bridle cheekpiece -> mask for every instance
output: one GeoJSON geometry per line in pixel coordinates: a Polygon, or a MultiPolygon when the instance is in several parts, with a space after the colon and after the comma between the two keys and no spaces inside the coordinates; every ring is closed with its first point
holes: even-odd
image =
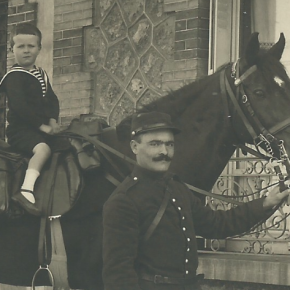
{"type": "MultiPolygon", "coordinates": [[[[280,190],[285,190],[288,186],[285,185],[285,181],[290,174],[290,161],[284,145],[284,140],[279,140],[274,136],[279,132],[290,126],[290,117],[279,123],[267,130],[261,123],[254,110],[244,89],[243,82],[253,73],[257,70],[257,66],[254,65],[249,68],[240,76],[239,65],[239,59],[231,66],[231,78],[234,79],[234,84],[236,88],[236,95],[233,91],[225,73],[221,74],[221,78],[224,78],[225,85],[225,89],[242,121],[250,135],[257,150],[260,156],[264,156],[273,166],[277,176],[278,176],[280,185],[280,190]],[[259,148],[264,143],[267,153],[271,156],[269,157],[260,153],[259,148]],[[285,165],[288,176],[282,175],[281,165],[285,165]]],[[[250,153],[254,153],[252,149],[250,153]]],[[[245,145],[243,149],[247,148],[245,145]]]]}

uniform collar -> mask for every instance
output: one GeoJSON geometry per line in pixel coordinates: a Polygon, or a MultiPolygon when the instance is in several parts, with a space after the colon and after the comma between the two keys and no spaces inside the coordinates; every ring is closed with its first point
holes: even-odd
{"type": "Polygon", "coordinates": [[[137,179],[141,178],[149,179],[153,181],[157,180],[161,180],[168,179],[172,178],[173,174],[170,172],[157,172],[149,170],[139,166],[140,165],[135,165],[131,175],[133,178],[137,178],[137,179]]]}

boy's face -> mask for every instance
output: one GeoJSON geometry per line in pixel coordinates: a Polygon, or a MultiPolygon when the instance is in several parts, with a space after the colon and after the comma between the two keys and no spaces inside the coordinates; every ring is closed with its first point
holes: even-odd
{"type": "Polygon", "coordinates": [[[12,49],[17,63],[24,68],[28,70],[33,68],[34,65],[37,57],[40,51],[39,39],[38,36],[34,35],[24,34],[19,34],[13,37],[14,45],[12,49]]]}

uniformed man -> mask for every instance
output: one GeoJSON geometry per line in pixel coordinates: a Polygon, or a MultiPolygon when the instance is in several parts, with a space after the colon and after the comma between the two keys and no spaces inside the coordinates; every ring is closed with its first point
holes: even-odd
{"type": "Polygon", "coordinates": [[[207,207],[174,175],[167,171],[174,154],[174,135],[180,131],[172,125],[169,114],[155,112],[137,114],[132,120],[132,133],[131,148],[136,156],[137,164],[132,173],[114,192],[104,206],[103,222],[104,227],[103,250],[103,275],[105,290],[182,290],[198,290],[196,272],[198,264],[196,235],[214,239],[221,239],[245,232],[262,220],[267,218],[271,213],[271,209],[289,195],[289,190],[280,193],[277,187],[271,191],[266,198],[257,199],[227,211],[214,211],[207,207]]]}

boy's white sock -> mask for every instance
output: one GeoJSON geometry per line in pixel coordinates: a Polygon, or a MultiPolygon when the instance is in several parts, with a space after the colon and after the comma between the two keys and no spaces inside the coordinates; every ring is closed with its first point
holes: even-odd
{"type": "MultiPolygon", "coordinates": [[[[40,174],[37,170],[33,169],[27,169],[23,184],[22,183],[21,189],[29,190],[33,192],[35,183],[40,174]]],[[[32,203],[35,203],[35,199],[33,194],[28,192],[22,191],[21,192],[21,193],[26,199],[32,203]]]]}

